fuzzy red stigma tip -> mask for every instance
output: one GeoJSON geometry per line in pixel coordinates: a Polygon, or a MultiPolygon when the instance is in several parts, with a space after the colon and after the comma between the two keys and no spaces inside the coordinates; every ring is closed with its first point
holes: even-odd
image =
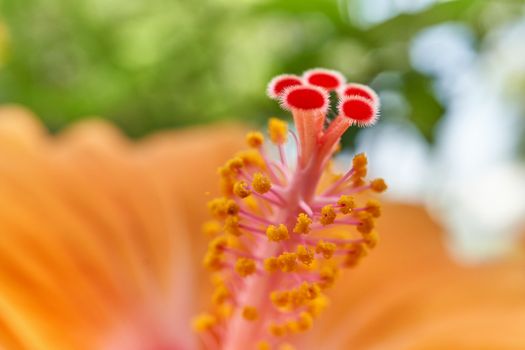
{"type": "Polygon", "coordinates": [[[328,95],[323,89],[313,86],[294,86],[285,90],[281,97],[281,104],[284,109],[289,110],[326,110],[328,106],[328,95]]]}
{"type": "Polygon", "coordinates": [[[268,85],[267,92],[268,96],[273,99],[277,99],[284,93],[287,88],[294,86],[302,85],[303,83],[302,79],[298,76],[289,74],[282,74],[284,75],[279,75],[273,78],[268,85]]]}
{"type": "Polygon", "coordinates": [[[342,100],[339,107],[341,115],[352,120],[356,124],[359,126],[364,126],[364,127],[373,125],[377,121],[377,117],[378,111],[371,100],[367,98],[361,96],[357,96],[353,95],[355,96],[348,97],[342,100]]]}
{"type": "Polygon", "coordinates": [[[340,87],[345,83],[345,79],[342,74],[334,70],[323,69],[317,68],[318,69],[307,70],[303,75],[304,80],[308,83],[317,86],[321,87],[329,91],[338,89],[340,87]]]}
{"type": "Polygon", "coordinates": [[[363,97],[370,100],[377,108],[379,104],[379,98],[377,94],[369,87],[365,85],[356,83],[350,83],[345,85],[342,89],[340,94],[342,98],[357,96],[363,97]]]}

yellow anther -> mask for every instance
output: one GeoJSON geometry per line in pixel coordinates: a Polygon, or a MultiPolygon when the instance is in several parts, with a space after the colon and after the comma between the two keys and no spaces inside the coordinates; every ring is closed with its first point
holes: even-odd
{"type": "Polygon", "coordinates": [[[216,253],[219,253],[223,251],[226,247],[228,243],[227,238],[223,236],[220,236],[215,238],[209,243],[208,247],[209,251],[216,253]]]}
{"type": "Polygon", "coordinates": [[[242,232],[239,228],[239,217],[236,215],[231,215],[233,216],[229,216],[225,219],[224,230],[227,233],[236,236],[241,236],[242,232]]]}
{"type": "Polygon", "coordinates": [[[366,155],[367,154],[361,153],[356,155],[355,155],[353,159],[352,164],[354,170],[361,169],[367,166],[368,162],[366,155]]]}
{"type": "Polygon", "coordinates": [[[194,318],[192,324],[194,330],[198,332],[202,332],[207,331],[214,327],[215,326],[217,322],[217,318],[213,315],[206,313],[204,313],[194,318]]]}
{"type": "Polygon", "coordinates": [[[278,261],[281,269],[284,272],[292,272],[296,270],[297,268],[297,253],[285,252],[278,257],[278,261]]]}
{"type": "Polygon", "coordinates": [[[352,182],[354,187],[359,187],[364,185],[364,181],[363,179],[367,174],[367,159],[365,154],[361,153],[361,154],[356,155],[353,160],[353,173],[351,177],[352,182]]]}
{"type": "Polygon", "coordinates": [[[305,265],[310,266],[312,263],[314,259],[314,253],[311,249],[306,247],[303,245],[298,245],[296,251],[297,255],[297,259],[305,265]]]}
{"type": "Polygon", "coordinates": [[[355,207],[355,202],[353,197],[348,195],[342,195],[338,201],[337,203],[340,207],[340,209],[341,213],[346,214],[350,213],[355,207]]]}
{"type": "Polygon", "coordinates": [[[278,242],[279,241],[285,240],[289,238],[289,233],[287,228],[284,224],[280,224],[279,226],[270,225],[267,227],[266,234],[269,240],[272,241],[278,242]]]}
{"type": "Polygon", "coordinates": [[[325,205],[321,210],[321,215],[320,219],[319,219],[322,225],[327,225],[331,224],[335,221],[336,215],[336,213],[332,205],[325,205]]]}
{"type": "Polygon", "coordinates": [[[282,337],[286,335],[287,331],[285,326],[272,323],[269,327],[269,331],[271,335],[278,337],[282,337]]]}
{"type": "Polygon", "coordinates": [[[365,185],[365,181],[361,178],[360,177],[358,178],[352,178],[353,181],[352,184],[353,187],[361,187],[365,185]]]}
{"type": "Polygon", "coordinates": [[[328,303],[328,302],[327,298],[323,295],[318,295],[320,296],[316,298],[310,302],[307,309],[309,313],[313,315],[313,316],[317,316],[327,307],[328,303]]]}
{"type": "Polygon", "coordinates": [[[329,266],[325,266],[320,272],[320,277],[321,281],[318,285],[322,288],[327,288],[331,287],[334,283],[337,276],[338,272],[337,268],[329,266]]]}
{"type": "Polygon", "coordinates": [[[213,304],[218,306],[219,305],[223,304],[230,296],[230,292],[224,285],[220,285],[215,288],[215,289],[212,296],[212,300],[213,304]]]}
{"type": "Polygon", "coordinates": [[[287,307],[290,301],[290,292],[288,291],[275,291],[270,294],[270,298],[272,302],[276,307],[281,308],[287,307]]]}
{"type": "Polygon", "coordinates": [[[233,312],[233,306],[229,303],[224,303],[222,304],[221,304],[216,307],[216,311],[219,318],[224,320],[229,318],[232,316],[233,312]]]}
{"type": "Polygon", "coordinates": [[[384,192],[387,188],[387,186],[385,182],[382,178],[377,178],[372,181],[370,185],[371,185],[371,189],[375,192],[379,193],[384,192]]]}
{"type": "Polygon", "coordinates": [[[374,218],[377,218],[381,216],[381,205],[379,201],[374,199],[370,200],[366,203],[366,211],[371,214],[374,218]]]}
{"type": "Polygon", "coordinates": [[[280,269],[280,265],[278,259],[275,257],[269,257],[264,260],[264,269],[269,272],[274,272],[279,270],[280,269]]]}
{"type": "Polygon", "coordinates": [[[271,348],[270,344],[266,341],[259,341],[256,346],[256,349],[259,350],[271,350],[271,348]]]}
{"type": "Polygon", "coordinates": [[[238,157],[231,158],[233,159],[228,160],[225,166],[228,169],[233,173],[236,173],[243,167],[244,163],[242,158],[238,157]]]}
{"type": "Polygon", "coordinates": [[[322,254],[325,259],[331,259],[337,247],[334,243],[330,242],[325,242],[321,240],[318,243],[315,250],[317,254],[322,254]]]}
{"type": "Polygon", "coordinates": [[[235,270],[241,277],[245,277],[250,275],[256,272],[256,265],[254,260],[248,258],[240,257],[242,258],[238,258],[235,264],[235,270]]]}
{"type": "Polygon", "coordinates": [[[363,257],[366,256],[367,252],[365,246],[362,244],[356,244],[351,248],[350,248],[343,261],[343,266],[348,267],[352,267],[356,266],[363,257]]]}
{"type": "Polygon", "coordinates": [[[317,287],[317,284],[305,282],[304,282],[299,286],[298,290],[301,294],[306,300],[313,300],[317,298],[320,294],[320,289],[318,285],[317,287]]]}
{"type": "Polygon", "coordinates": [[[251,306],[245,306],[242,311],[242,314],[243,318],[249,321],[254,321],[258,319],[258,312],[256,308],[251,306]]]}
{"type": "Polygon", "coordinates": [[[238,157],[234,157],[226,162],[225,165],[222,166],[218,168],[218,172],[221,177],[221,179],[231,179],[235,177],[239,172],[239,171],[244,165],[242,158],[238,157]]]}
{"type": "Polygon", "coordinates": [[[222,166],[217,169],[218,174],[221,176],[221,180],[223,178],[229,178],[234,175],[229,168],[225,165],[226,166],[222,166]]]}
{"type": "Polygon", "coordinates": [[[238,207],[237,203],[233,200],[230,199],[225,202],[225,211],[227,215],[234,215],[238,214],[239,210],[239,205],[238,207]]]}
{"type": "Polygon", "coordinates": [[[261,194],[267,193],[271,188],[271,182],[269,178],[269,177],[264,174],[260,173],[255,173],[253,177],[252,184],[253,189],[258,193],[261,194]]]}
{"type": "Polygon", "coordinates": [[[295,309],[304,306],[307,302],[308,301],[306,297],[299,288],[297,288],[290,291],[290,301],[289,305],[290,307],[295,309]]]}
{"type": "Polygon", "coordinates": [[[369,233],[363,235],[364,242],[369,249],[372,249],[376,247],[379,241],[379,237],[376,231],[373,231],[369,233]]]}
{"type": "Polygon", "coordinates": [[[369,233],[374,229],[375,225],[372,215],[367,212],[359,212],[358,217],[358,218],[360,222],[357,227],[357,229],[360,233],[365,234],[369,233]]]}
{"type": "Polygon", "coordinates": [[[366,177],[367,173],[367,167],[362,167],[364,168],[359,168],[354,170],[354,172],[351,177],[355,184],[355,182],[360,180],[365,177],[366,177]]]}
{"type": "Polygon", "coordinates": [[[276,144],[282,144],[287,141],[288,133],[288,126],[286,122],[277,118],[270,118],[268,125],[268,130],[271,141],[276,144]]]}
{"type": "Polygon", "coordinates": [[[248,184],[244,181],[236,181],[233,187],[233,193],[237,196],[241,198],[245,198],[249,196],[251,193],[250,188],[249,190],[248,184]]]}
{"type": "Polygon", "coordinates": [[[217,198],[212,200],[208,203],[208,207],[213,216],[219,219],[225,219],[229,215],[236,215],[239,211],[239,207],[234,200],[222,197],[223,198],[217,198]]]}
{"type": "Polygon", "coordinates": [[[299,316],[296,322],[300,331],[304,331],[308,330],[312,327],[313,323],[313,316],[306,312],[302,312],[299,316]]]}
{"type": "Polygon", "coordinates": [[[217,221],[213,220],[205,222],[202,226],[202,231],[206,236],[211,237],[215,236],[219,233],[220,233],[222,228],[221,224],[217,221]]]}
{"type": "Polygon", "coordinates": [[[249,132],[246,136],[246,141],[249,147],[254,148],[260,148],[264,142],[264,137],[262,133],[253,131],[255,132],[249,132]]]}
{"type": "Polygon", "coordinates": [[[252,166],[257,167],[263,169],[265,168],[265,162],[259,151],[255,149],[249,149],[237,153],[236,156],[243,160],[244,165],[247,166],[252,166]]]}
{"type": "Polygon", "coordinates": [[[222,255],[218,253],[212,251],[208,251],[204,257],[203,261],[203,265],[211,270],[216,271],[221,269],[223,265],[222,259],[222,255]]]}
{"type": "Polygon", "coordinates": [[[312,220],[308,215],[304,213],[300,213],[297,217],[296,225],[295,226],[293,230],[293,232],[300,234],[308,234],[310,231],[310,225],[312,224],[312,220]]]}

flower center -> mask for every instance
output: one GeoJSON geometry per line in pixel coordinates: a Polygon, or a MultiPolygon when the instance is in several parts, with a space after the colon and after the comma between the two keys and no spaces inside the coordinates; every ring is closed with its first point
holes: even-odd
{"type": "Polygon", "coordinates": [[[377,96],[370,88],[357,84],[346,84],[339,73],[327,70],[310,70],[301,77],[290,75],[279,76],[273,79],[268,89],[269,97],[280,100],[282,106],[292,113],[296,132],[288,130],[288,124],[278,119],[270,118],[268,132],[270,139],[277,149],[278,158],[274,160],[270,158],[265,147],[264,136],[258,132],[252,132],[247,135],[249,150],[241,152],[219,169],[224,196],[209,202],[209,208],[216,221],[205,224],[205,232],[213,237],[203,263],[212,271],[215,288],[212,298],[213,310],[197,317],[194,322],[195,329],[200,332],[202,343],[208,349],[244,349],[257,341],[260,349],[266,349],[285,344],[292,335],[308,330],[326,304],[325,290],[333,285],[341,268],[355,266],[377,243],[378,237],[374,229],[374,221],[380,214],[380,203],[373,198],[363,202],[361,192],[383,192],[387,187],[382,179],[367,181],[367,157],[363,154],[356,155],[349,170],[342,175],[332,172],[332,157],[336,153],[341,136],[353,124],[365,126],[375,123],[379,105],[377,96]],[[329,107],[328,91],[339,91],[341,100],[337,108],[338,116],[327,124],[326,117],[329,107]],[[284,147],[295,144],[296,156],[289,160],[284,147]],[[353,94],[346,95],[350,86],[353,94]]]}

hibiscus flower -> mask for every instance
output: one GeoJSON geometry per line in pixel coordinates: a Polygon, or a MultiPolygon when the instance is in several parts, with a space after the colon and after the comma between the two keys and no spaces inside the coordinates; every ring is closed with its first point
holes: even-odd
{"type": "MultiPolygon", "coordinates": [[[[0,347],[8,349],[193,349],[211,347],[190,327],[193,316],[208,308],[214,286],[201,262],[210,238],[200,232],[202,223],[209,218],[205,203],[218,194],[216,169],[244,145],[245,129],[235,125],[213,125],[157,134],[137,142],[128,141],[116,128],[99,119],[82,122],[55,136],[50,136],[31,113],[18,107],[2,107],[0,114],[0,347]]],[[[303,349],[521,349],[525,347],[525,276],[522,262],[516,261],[473,267],[463,267],[452,262],[444,252],[440,227],[419,207],[391,203],[384,205],[383,214],[377,225],[382,240],[357,266],[342,273],[334,287],[326,290],[326,306],[308,331],[289,338],[279,346],[303,349]]],[[[236,346],[247,349],[256,348],[257,338],[236,346]]],[[[259,318],[267,311],[258,308],[259,318]]]]}

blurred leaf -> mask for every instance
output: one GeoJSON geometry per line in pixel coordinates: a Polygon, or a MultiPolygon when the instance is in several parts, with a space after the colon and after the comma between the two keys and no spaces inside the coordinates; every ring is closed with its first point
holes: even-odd
{"type": "Polygon", "coordinates": [[[389,42],[393,40],[398,41],[408,41],[417,33],[423,29],[443,22],[458,21],[468,22],[475,21],[482,10],[490,1],[484,0],[456,0],[452,1],[439,2],[432,6],[420,12],[408,14],[402,14],[373,27],[368,32],[368,39],[378,43],[389,42]]]}
{"type": "Polygon", "coordinates": [[[339,10],[338,1],[334,0],[288,0],[284,1],[280,0],[271,0],[267,1],[264,1],[253,8],[253,12],[271,14],[275,14],[280,12],[295,16],[307,13],[314,14],[323,14],[329,18],[334,23],[339,24],[343,24],[342,17],[339,10]]]}
{"type": "Polygon", "coordinates": [[[419,130],[429,143],[434,141],[434,130],[437,123],[443,114],[444,110],[440,103],[436,99],[433,92],[432,83],[431,79],[416,72],[408,72],[403,77],[404,82],[403,89],[403,93],[407,100],[410,106],[409,118],[419,130]]]}

